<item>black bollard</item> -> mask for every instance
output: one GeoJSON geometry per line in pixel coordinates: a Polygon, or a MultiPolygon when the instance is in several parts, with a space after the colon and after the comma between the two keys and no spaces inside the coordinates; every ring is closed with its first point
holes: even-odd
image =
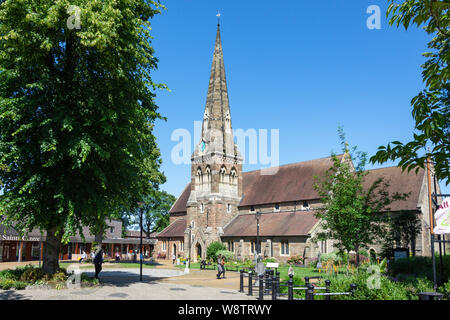
{"type": "Polygon", "coordinates": [[[248,284],[248,295],[251,296],[253,295],[252,280],[252,271],[249,271],[248,276],[249,281],[248,284]]]}
{"type": "Polygon", "coordinates": [[[305,284],[305,300],[307,300],[308,292],[309,281],[309,277],[307,275],[305,278],[304,276],[305,284]]]}
{"type": "MultiPolygon", "coordinates": [[[[325,280],[326,293],[330,293],[330,282],[331,284],[330,280],[325,280]]],[[[326,295],[325,298],[325,300],[330,300],[331,296],[330,295],[326,295]]]]}
{"type": "Polygon", "coordinates": [[[239,292],[244,292],[244,271],[242,268],[240,271],[240,288],[239,292]]]}
{"type": "Polygon", "coordinates": [[[270,283],[269,270],[266,270],[265,273],[265,294],[268,294],[270,289],[270,283]]]}
{"type": "Polygon", "coordinates": [[[277,282],[276,291],[278,295],[280,292],[280,272],[276,272],[276,284],[277,282]]]}
{"type": "Polygon", "coordinates": [[[272,273],[272,300],[277,300],[277,290],[276,275],[273,275],[273,270],[272,273]]]}
{"type": "Polygon", "coordinates": [[[306,300],[314,300],[314,288],[312,284],[309,284],[307,288],[308,288],[307,291],[307,295],[306,300]]]}
{"type": "Polygon", "coordinates": [[[288,286],[288,300],[293,300],[293,274],[291,274],[289,275],[288,286]]]}
{"type": "Polygon", "coordinates": [[[264,298],[264,281],[263,274],[260,274],[259,277],[259,300],[263,300],[264,298]]]}

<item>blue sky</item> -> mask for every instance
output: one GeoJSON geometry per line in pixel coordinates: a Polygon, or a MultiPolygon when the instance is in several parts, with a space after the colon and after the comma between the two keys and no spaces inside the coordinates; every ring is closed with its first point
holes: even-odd
{"type": "MultiPolygon", "coordinates": [[[[167,10],[152,20],[153,46],[160,61],[158,69],[153,75],[153,81],[167,84],[171,91],[158,91],[156,100],[162,114],[168,118],[167,122],[158,121],[155,130],[163,161],[162,169],[168,178],[162,188],[178,197],[190,179],[190,164],[176,165],[171,159],[171,152],[178,142],[170,140],[173,131],[180,128],[188,129],[193,135],[194,121],[202,120],[205,104],[216,31],[217,11],[221,12],[221,31],[233,129],[279,129],[279,149],[280,165],[329,156],[331,151],[340,152],[337,126],[343,125],[349,143],[373,156],[379,146],[395,140],[406,142],[412,137],[414,123],[412,119],[410,101],[423,87],[420,65],[425,61],[422,55],[430,38],[422,29],[412,28],[407,31],[388,26],[385,14],[387,7],[387,0],[330,0],[320,1],[286,0],[282,1],[250,0],[164,0],[167,10]],[[381,29],[367,29],[366,22],[371,14],[365,12],[370,5],[378,5],[381,9],[381,29]]],[[[257,169],[263,166],[244,164],[244,171],[257,169]]],[[[442,182],[443,192],[450,193],[442,182]]],[[[367,165],[368,169],[381,166],[367,165]]]]}

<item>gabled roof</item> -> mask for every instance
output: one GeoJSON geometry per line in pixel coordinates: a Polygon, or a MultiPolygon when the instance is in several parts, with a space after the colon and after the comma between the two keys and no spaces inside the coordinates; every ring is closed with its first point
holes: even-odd
{"type": "MultiPolygon", "coordinates": [[[[307,200],[318,199],[319,197],[313,187],[314,181],[314,176],[322,176],[332,165],[332,157],[311,160],[280,166],[274,174],[266,175],[264,170],[258,170],[243,173],[243,197],[239,207],[265,204],[307,200]]],[[[171,209],[169,213],[186,213],[186,206],[191,190],[191,184],[189,183],[184,190],[171,209]]],[[[343,155],[338,156],[340,159],[343,155]]]]}
{"type": "Polygon", "coordinates": [[[167,227],[157,235],[157,238],[169,238],[180,237],[184,237],[184,232],[186,229],[187,223],[185,218],[179,218],[173,222],[167,227]]]}
{"type": "Polygon", "coordinates": [[[186,205],[190,195],[191,189],[191,183],[189,182],[180,196],[176,201],[170,210],[170,214],[175,213],[185,213],[186,211],[186,205]]]}
{"type": "MultiPolygon", "coordinates": [[[[304,211],[300,212],[295,212],[262,213],[260,219],[260,225],[259,236],[307,236],[319,220],[315,217],[313,211],[304,211]]],[[[222,237],[241,237],[256,236],[257,234],[256,219],[254,214],[242,214],[234,218],[224,230],[222,237]]]]}
{"type": "MultiPolygon", "coordinates": [[[[319,199],[318,193],[313,189],[314,181],[314,176],[321,177],[332,165],[332,157],[318,159],[280,166],[275,174],[269,175],[264,175],[264,171],[259,170],[255,171],[247,172],[243,174],[243,198],[239,206],[247,206],[297,201],[319,199]]],[[[341,158],[342,154],[337,157],[341,158]]]]}
{"type": "MultiPolygon", "coordinates": [[[[314,176],[322,176],[332,165],[332,161],[331,157],[318,159],[280,166],[275,174],[271,175],[263,175],[261,170],[246,172],[243,173],[243,197],[238,207],[240,207],[298,201],[320,199],[313,187],[314,181],[314,176]]],[[[368,170],[364,182],[364,187],[369,188],[380,176],[390,183],[389,192],[392,196],[396,192],[410,194],[406,200],[393,202],[390,206],[391,211],[410,210],[417,210],[422,185],[424,177],[425,171],[421,168],[416,175],[414,170],[410,172],[402,172],[400,167],[395,166],[391,167],[368,170]]],[[[191,184],[189,183],[170,211],[170,213],[186,213],[186,204],[190,194],[191,184]]]]}
{"type": "Polygon", "coordinates": [[[396,211],[405,210],[409,211],[418,210],[418,206],[421,189],[424,180],[425,170],[420,168],[416,175],[415,170],[402,172],[401,167],[394,166],[391,167],[368,170],[368,174],[365,176],[363,185],[367,190],[377,179],[382,178],[384,182],[388,182],[389,186],[388,191],[391,197],[395,193],[406,194],[410,193],[406,200],[396,201],[389,206],[390,211],[396,211]]]}

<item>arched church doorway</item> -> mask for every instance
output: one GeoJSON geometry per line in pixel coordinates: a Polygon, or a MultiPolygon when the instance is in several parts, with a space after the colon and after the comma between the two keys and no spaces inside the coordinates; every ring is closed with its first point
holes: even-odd
{"type": "Polygon", "coordinates": [[[176,259],[177,255],[177,251],[176,244],[173,244],[173,255],[176,259]]]}
{"type": "Polygon", "coordinates": [[[202,258],[202,249],[200,243],[197,243],[196,248],[196,258],[197,260],[201,260],[202,258]]]}

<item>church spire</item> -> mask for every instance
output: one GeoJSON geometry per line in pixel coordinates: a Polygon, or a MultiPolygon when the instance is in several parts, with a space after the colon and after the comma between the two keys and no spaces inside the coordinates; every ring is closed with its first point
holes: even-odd
{"type": "Polygon", "coordinates": [[[216,39],[211,70],[205,109],[203,120],[202,133],[202,140],[199,146],[201,153],[206,152],[223,153],[223,155],[235,157],[238,155],[235,148],[232,130],[227,86],[224,63],[220,30],[220,24],[218,23],[217,28],[216,39]]]}

